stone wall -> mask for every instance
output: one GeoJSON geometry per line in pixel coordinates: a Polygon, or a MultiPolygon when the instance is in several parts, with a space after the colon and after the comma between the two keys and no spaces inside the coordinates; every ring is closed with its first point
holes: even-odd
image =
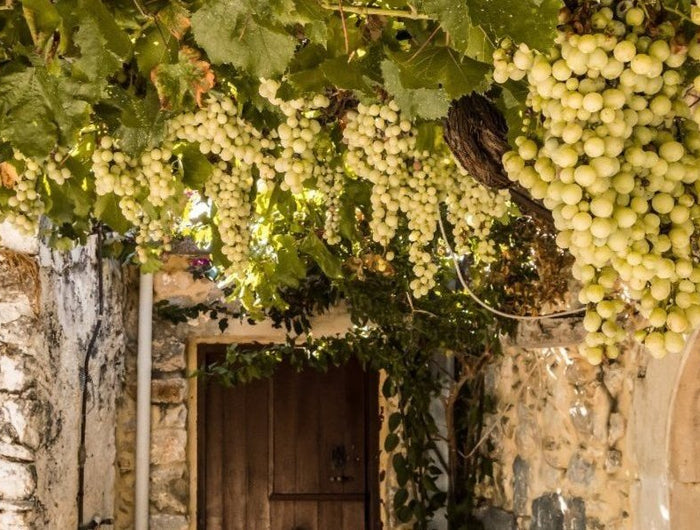
{"type": "Polygon", "coordinates": [[[122,311],[123,291],[121,269],[114,263],[104,260],[102,269],[104,300],[102,322],[87,374],[83,373],[85,356],[98,319],[98,279],[95,240],[71,252],[52,251],[37,243],[20,238],[3,226],[1,231],[0,264],[0,528],[76,528],[78,521],[78,479],[83,392],[87,392],[83,521],[112,519],[113,506],[114,464],[116,457],[115,432],[115,411],[123,374],[124,349],[122,311]]]}
{"type": "Polygon", "coordinates": [[[600,366],[592,366],[579,356],[574,345],[578,331],[566,324],[562,334],[543,333],[538,337],[544,347],[537,347],[537,333],[530,331],[518,334],[518,343],[505,341],[503,355],[488,369],[487,385],[496,405],[484,426],[488,436],[482,448],[494,462],[494,480],[480,485],[479,491],[500,514],[510,514],[517,528],[537,530],[613,530],[639,528],[669,529],[666,439],[671,401],[681,357],[670,357],[661,361],[650,359],[642,349],[630,340],[619,359],[600,366]]]}

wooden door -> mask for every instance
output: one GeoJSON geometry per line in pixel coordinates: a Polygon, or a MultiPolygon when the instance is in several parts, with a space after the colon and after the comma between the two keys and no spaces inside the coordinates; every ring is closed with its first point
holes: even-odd
{"type": "MultiPolygon", "coordinates": [[[[300,372],[283,363],[273,378],[227,389],[212,382],[202,385],[199,394],[199,461],[198,528],[212,530],[372,530],[378,529],[378,438],[377,383],[376,374],[366,374],[355,360],[342,367],[332,368],[325,373],[308,370],[300,372]]],[[[212,361],[221,352],[211,348],[203,353],[206,360],[212,361]]]]}

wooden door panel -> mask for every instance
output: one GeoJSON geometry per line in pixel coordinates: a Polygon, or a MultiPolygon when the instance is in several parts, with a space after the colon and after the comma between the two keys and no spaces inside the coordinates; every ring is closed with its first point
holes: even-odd
{"type": "MultiPolygon", "coordinates": [[[[358,362],[331,369],[326,374],[308,370],[299,373],[289,365],[282,365],[272,379],[225,389],[214,383],[204,385],[200,395],[200,415],[206,423],[200,428],[202,454],[200,458],[200,507],[207,512],[198,518],[200,527],[209,530],[363,530],[368,520],[373,521],[377,513],[374,502],[366,502],[375,492],[367,478],[368,471],[376,477],[374,460],[368,461],[368,443],[371,451],[376,451],[377,417],[370,421],[372,436],[368,436],[368,418],[376,414],[376,389],[369,382],[377,379],[364,373],[358,362]]],[[[375,529],[379,526],[373,522],[369,528],[375,529]]]]}
{"type": "MultiPolygon", "coordinates": [[[[213,491],[222,492],[224,488],[223,483],[223,473],[222,464],[224,460],[222,453],[223,448],[224,432],[222,428],[224,424],[223,408],[224,398],[224,389],[217,385],[206,385],[206,422],[204,427],[207,449],[205,455],[205,463],[206,487],[207,491],[213,491]]],[[[222,495],[206,495],[206,517],[205,522],[207,530],[222,530],[224,522],[223,515],[223,500],[222,495]]]]}

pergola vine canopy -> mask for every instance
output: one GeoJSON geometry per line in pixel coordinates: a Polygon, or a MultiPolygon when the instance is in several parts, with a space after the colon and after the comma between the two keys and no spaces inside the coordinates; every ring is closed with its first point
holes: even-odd
{"type": "MultiPolygon", "coordinates": [[[[470,256],[464,264],[486,297],[508,301],[545,268],[541,256],[550,256],[550,273],[569,258],[554,249],[549,233],[574,259],[573,275],[585,285],[579,300],[588,307],[586,354],[593,363],[615,357],[629,311],[638,311],[648,324],[638,335],[655,355],[682,349],[684,334],[700,322],[700,273],[696,253],[698,132],[695,105],[699,51],[694,21],[697,8],[688,1],[603,0],[599,2],[434,0],[369,3],[313,0],[186,1],[8,0],[0,10],[0,215],[26,231],[36,230],[40,216],[51,220],[43,228],[56,246],[82,239],[99,223],[128,238],[144,270],[153,270],[174,239],[186,234],[210,250],[218,272],[227,276],[246,308],[286,306],[282,291],[299,287],[313,267],[331,281],[375,275],[396,278],[414,300],[454,285],[448,253],[470,256]],[[535,231],[521,229],[522,213],[539,220],[535,231]],[[509,285],[505,296],[492,293],[497,282],[509,285]],[[448,226],[447,243],[438,237],[440,224],[448,226]],[[513,252],[520,242],[528,252],[513,252]]],[[[520,309],[531,309],[547,298],[543,285],[520,309]]]]}

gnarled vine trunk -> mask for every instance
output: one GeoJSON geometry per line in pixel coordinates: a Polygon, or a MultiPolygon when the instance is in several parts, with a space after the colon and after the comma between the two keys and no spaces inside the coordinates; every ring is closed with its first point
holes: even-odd
{"type": "Polygon", "coordinates": [[[533,199],[523,187],[509,179],[501,161],[502,157],[510,148],[507,141],[507,124],[500,111],[485,97],[475,93],[463,97],[453,103],[444,124],[444,138],[455,157],[469,174],[488,188],[497,189],[508,189],[514,202],[518,205],[523,214],[533,217],[553,228],[553,220],[550,212],[540,201],[533,199]]]}

